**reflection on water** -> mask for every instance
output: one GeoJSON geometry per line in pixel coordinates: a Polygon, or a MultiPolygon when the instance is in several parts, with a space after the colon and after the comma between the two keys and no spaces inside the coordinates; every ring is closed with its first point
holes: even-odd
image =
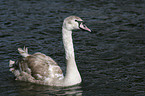
{"type": "Polygon", "coordinates": [[[82,91],[83,93],[81,86],[79,85],[77,85],[69,87],[56,87],[44,86],[27,83],[23,83],[21,82],[19,83],[17,82],[18,85],[17,84],[16,90],[19,92],[19,95],[26,96],[30,95],[32,96],[36,95],[34,96],[53,96],[51,95],[60,96],[65,96],[63,95],[68,96],[73,96],[71,95],[76,96],[82,96],[82,91]],[[22,86],[20,88],[17,86],[22,86]],[[37,95],[36,93],[37,91],[37,95]]]}

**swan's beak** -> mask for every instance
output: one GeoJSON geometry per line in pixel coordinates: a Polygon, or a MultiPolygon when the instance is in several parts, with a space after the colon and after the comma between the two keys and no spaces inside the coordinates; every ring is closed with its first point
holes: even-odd
{"type": "Polygon", "coordinates": [[[92,31],[84,24],[82,22],[79,27],[80,27],[80,29],[86,30],[90,32],[92,31]]]}

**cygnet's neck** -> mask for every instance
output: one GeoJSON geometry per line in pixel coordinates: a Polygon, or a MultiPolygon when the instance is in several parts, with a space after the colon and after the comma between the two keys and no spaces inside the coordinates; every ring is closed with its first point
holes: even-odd
{"type": "Polygon", "coordinates": [[[68,29],[63,28],[62,31],[63,39],[64,49],[65,47],[66,61],[67,65],[65,78],[64,79],[64,86],[68,86],[77,84],[81,82],[81,77],[76,64],[75,59],[74,51],[73,44],[72,35],[72,31],[66,30],[68,29]]]}

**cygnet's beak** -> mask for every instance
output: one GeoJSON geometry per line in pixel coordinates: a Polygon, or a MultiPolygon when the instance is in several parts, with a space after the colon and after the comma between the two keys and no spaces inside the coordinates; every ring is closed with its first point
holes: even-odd
{"type": "Polygon", "coordinates": [[[79,27],[80,27],[80,29],[86,30],[90,32],[92,31],[84,24],[82,22],[79,27]]]}

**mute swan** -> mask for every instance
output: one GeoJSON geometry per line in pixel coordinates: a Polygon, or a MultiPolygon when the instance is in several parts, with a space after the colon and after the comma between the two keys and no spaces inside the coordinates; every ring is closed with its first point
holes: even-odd
{"type": "Polygon", "coordinates": [[[64,77],[61,69],[54,60],[50,57],[45,55],[45,54],[38,52],[32,55],[28,54],[28,49],[24,47],[24,49],[18,48],[19,53],[21,54],[23,58],[19,59],[20,60],[14,61],[10,60],[9,63],[10,70],[15,76],[17,81],[18,80],[25,81],[34,83],[39,84],[53,86],[70,86],[75,85],[81,83],[81,77],[76,64],[75,59],[73,44],[72,35],[72,30],[77,29],[83,29],[88,31],[91,32],[91,31],[84,23],[82,19],[76,16],[69,16],[64,20],[62,30],[63,44],[64,44],[66,59],[66,63],[67,67],[66,69],[66,73],[65,77],[64,77]]]}

